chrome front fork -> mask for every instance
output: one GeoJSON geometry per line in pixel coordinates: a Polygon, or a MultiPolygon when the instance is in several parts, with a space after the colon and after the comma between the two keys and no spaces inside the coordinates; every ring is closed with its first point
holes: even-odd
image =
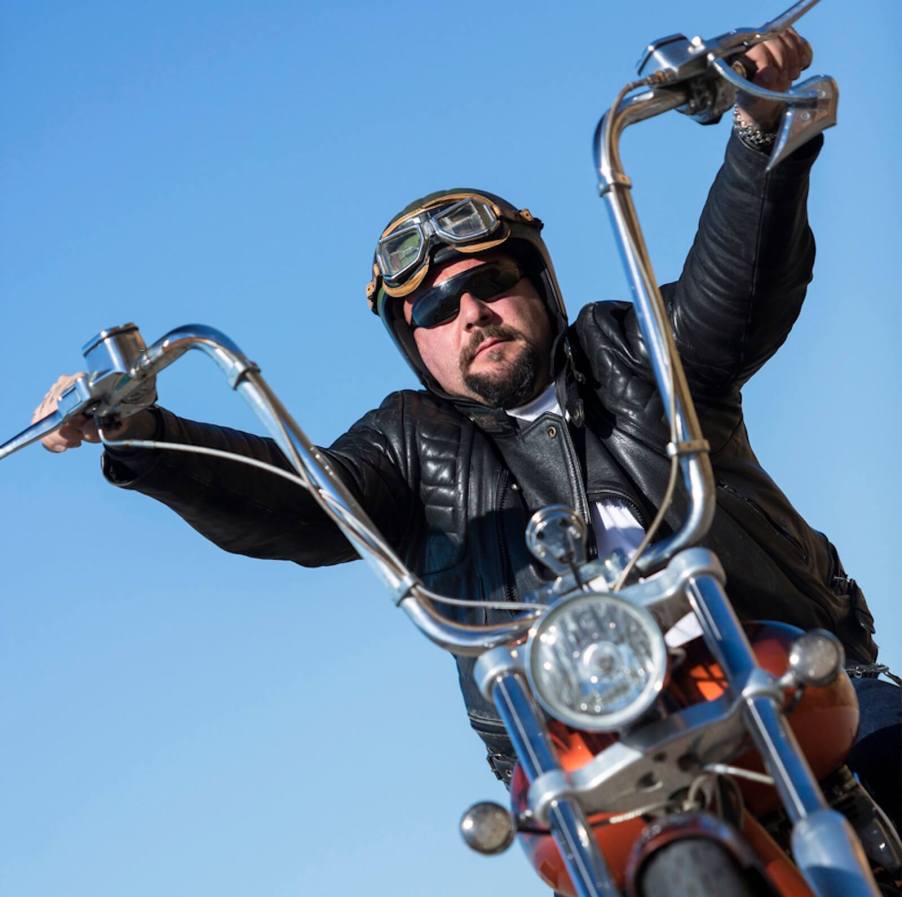
{"type": "MultiPolygon", "coordinates": [[[[542,713],[532,696],[522,674],[515,672],[501,672],[489,684],[488,690],[511,739],[522,769],[531,785],[541,776],[564,775],[551,746],[542,713]]],[[[552,801],[547,810],[547,823],[557,845],[578,897],[619,897],[619,893],[583,811],[576,799],[564,797],[552,801]]]]}
{"type": "MultiPolygon", "coordinates": [[[[704,572],[687,578],[684,595],[698,619],[708,645],[728,681],[730,699],[738,704],[746,730],[758,751],[792,823],[791,849],[795,862],[817,897],[879,897],[866,857],[849,823],[841,814],[829,808],[783,712],[784,700],[783,685],[771,674],[760,668],[745,632],[717,577],[704,572]]],[[[563,771],[552,748],[543,715],[532,696],[519,666],[518,649],[500,648],[482,655],[474,671],[483,694],[492,700],[506,728],[532,792],[537,790],[547,796],[534,807],[540,822],[548,824],[579,897],[612,897],[619,893],[585,817],[599,797],[590,789],[581,794],[578,778],[572,779],[563,771]]]]}

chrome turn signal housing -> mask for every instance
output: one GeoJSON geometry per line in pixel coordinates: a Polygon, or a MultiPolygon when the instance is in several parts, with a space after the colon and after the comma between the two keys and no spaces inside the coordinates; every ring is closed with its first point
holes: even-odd
{"type": "Polygon", "coordinates": [[[833,633],[822,629],[814,629],[801,636],[792,644],[789,655],[789,673],[797,683],[813,686],[827,686],[835,680],[844,666],[845,656],[843,645],[833,633]]]}
{"type": "Polygon", "coordinates": [[[465,843],[472,849],[487,856],[504,852],[512,843],[515,836],[515,826],[511,814],[499,804],[487,801],[477,803],[470,807],[463,815],[460,822],[460,831],[465,843]]]}

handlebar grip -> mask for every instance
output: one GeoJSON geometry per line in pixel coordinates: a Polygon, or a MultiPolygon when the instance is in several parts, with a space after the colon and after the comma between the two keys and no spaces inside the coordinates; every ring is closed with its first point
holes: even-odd
{"type": "Polygon", "coordinates": [[[758,72],[758,67],[756,63],[747,56],[743,54],[734,58],[730,63],[731,66],[738,76],[750,82],[758,72]]]}

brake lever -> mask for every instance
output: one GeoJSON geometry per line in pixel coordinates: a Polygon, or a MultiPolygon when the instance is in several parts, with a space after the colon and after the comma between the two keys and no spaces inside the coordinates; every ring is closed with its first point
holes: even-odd
{"type": "Polygon", "coordinates": [[[143,374],[144,368],[138,363],[144,358],[146,346],[136,325],[126,324],[121,326],[102,331],[84,345],[82,351],[90,373],[79,376],[61,394],[57,403],[57,410],[39,420],[0,446],[0,460],[50,434],[75,418],[87,414],[101,421],[113,419],[121,420],[151,405],[156,399],[155,376],[143,374]]]}

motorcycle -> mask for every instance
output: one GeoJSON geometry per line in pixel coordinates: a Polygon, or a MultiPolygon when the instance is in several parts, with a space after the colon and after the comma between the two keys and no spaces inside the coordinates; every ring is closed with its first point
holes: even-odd
{"type": "MultiPolygon", "coordinates": [[[[520,761],[512,779],[510,808],[479,802],[464,814],[460,827],[466,843],[482,853],[499,853],[518,837],[540,876],[560,893],[584,897],[625,893],[653,897],[671,893],[866,895],[879,893],[874,871],[887,883],[902,877],[902,843],[879,809],[842,765],[855,736],[858,709],[837,639],[827,632],[801,633],[789,626],[765,623],[742,626],[728,602],[721,565],[711,552],[696,548],[713,516],[714,490],[709,460],[621,165],[618,140],[626,127],[675,108],[704,124],[718,120],[739,90],[788,104],[770,162],[772,166],[836,119],[837,88],[830,78],[812,78],[779,95],[750,84],[741,57],[748,48],[786,29],[818,1],[805,0],[761,28],[736,30],[709,40],[676,35],[651,43],[639,64],[639,79],[625,86],[595,131],[596,169],[632,285],[637,315],[670,425],[671,482],[659,515],[660,520],[681,474],[690,500],[686,523],[667,539],[654,543],[655,523],[631,560],[619,555],[587,562],[585,524],[567,507],[544,507],[531,520],[526,542],[553,579],[516,606],[519,615],[502,624],[469,627],[450,620],[439,609],[463,601],[430,593],[393,551],[251,362],[226,335],[202,325],[180,327],[148,346],[134,324],[103,330],[83,348],[87,372],[62,393],[57,410],[0,447],[0,459],[39,439],[78,415],[92,413],[105,426],[154,402],[156,376],[188,351],[198,349],[213,360],[263,421],[296,472],[273,471],[312,493],[418,628],[433,642],[454,653],[478,657],[477,681],[502,718],[520,761]],[[691,614],[701,634],[681,644],[664,636],[691,614]]],[[[211,452],[197,447],[130,440],[119,444],[166,450],[211,452]]]]}

